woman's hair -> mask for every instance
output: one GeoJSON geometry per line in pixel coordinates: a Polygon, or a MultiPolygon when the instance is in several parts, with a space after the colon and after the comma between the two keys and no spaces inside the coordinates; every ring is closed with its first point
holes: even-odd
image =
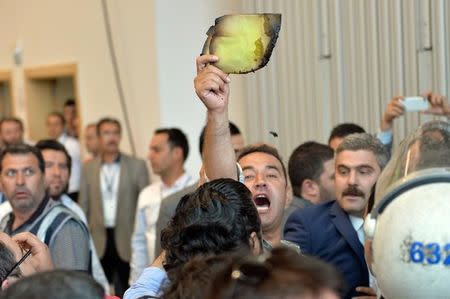
{"type": "Polygon", "coordinates": [[[280,247],[272,250],[272,252],[258,257],[249,255],[239,261],[230,264],[213,278],[209,296],[204,297],[208,299],[227,299],[238,298],[255,299],[304,298],[303,296],[310,298],[315,298],[320,295],[325,291],[330,291],[336,295],[340,294],[343,287],[343,281],[336,269],[330,265],[312,257],[302,256],[290,249],[285,247],[280,247]]]}
{"type": "Polygon", "coordinates": [[[243,184],[231,179],[219,179],[204,184],[191,194],[183,197],[178,204],[175,214],[166,228],[161,231],[161,246],[166,252],[165,268],[171,278],[170,270],[185,263],[193,257],[199,255],[219,254],[225,252],[235,251],[243,248],[249,250],[251,233],[255,233],[261,243],[261,225],[258,213],[251,197],[251,193],[243,184]]]}

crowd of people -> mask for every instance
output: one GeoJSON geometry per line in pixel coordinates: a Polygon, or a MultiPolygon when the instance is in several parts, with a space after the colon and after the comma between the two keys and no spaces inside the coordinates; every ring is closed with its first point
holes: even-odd
{"type": "MultiPolygon", "coordinates": [[[[198,97],[207,110],[207,122],[200,135],[199,152],[203,162],[199,178],[185,171],[184,164],[190,153],[188,138],[178,127],[156,128],[149,143],[148,157],[152,170],[161,179],[151,182],[145,161],[128,155],[120,150],[122,127],[118,119],[107,117],[86,126],[82,136],[89,156],[82,161],[78,132],[75,102],[69,99],[64,106],[64,113],[52,112],[47,117],[48,138],[35,142],[24,140],[24,126],[20,119],[8,116],[0,121],[0,264],[1,298],[104,298],[112,295],[126,299],[149,298],[378,298],[410,298],[414,285],[402,285],[401,276],[418,265],[441,263],[441,247],[450,243],[445,225],[435,233],[435,240],[417,239],[415,226],[408,226],[408,235],[395,235],[404,247],[391,263],[397,267],[394,274],[381,261],[394,254],[379,245],[382,237],[387,238],[395,225],[400,227],[409,221],[391,223],[386,216],[405,206],[390,203],[405,192],[404,184],[416,173],[408,190],[435,182],[450,184],[450,125],[445,121],[435,121],[418,128],[411,140],[403,141],[393,154],[393,122],[405,113],[401,96],[394,96],[387,105],[378,132],[368,133],[359,125],[351,123],[338,124],[332,130],[327,144],[307,140],[294,149],[286,165],[275,147],[264,143],[246,144],[238,127],[230,121],[228,113],[230,77],[214,66],[218,58],[210,55],[197,57],[197,74],[194,85],[198,97]]],[[[450,116],[450,108],[446,97],[430,92],[424,92],[431,107],[427,112],[437,116],[450,116]]],[[[428,277],[449,278],[448,269],[429,266],[416,281],[425,281],[428,277]]],[[[421,284],[421,298],[441,298],[432,295],[446,290],[441,278],[432,290],[421,284]]]]}

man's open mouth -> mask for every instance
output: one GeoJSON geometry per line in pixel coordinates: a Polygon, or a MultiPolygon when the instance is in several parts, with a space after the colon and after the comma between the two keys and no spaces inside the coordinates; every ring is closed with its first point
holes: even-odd
{"type": "Polygon", "coordinates": [[[270,206],[270,201],[268,198],[265,194],[259,194],[254,197],[254,201],[257,208],[258,212],[266,212],[269,210],[270,206]]]}

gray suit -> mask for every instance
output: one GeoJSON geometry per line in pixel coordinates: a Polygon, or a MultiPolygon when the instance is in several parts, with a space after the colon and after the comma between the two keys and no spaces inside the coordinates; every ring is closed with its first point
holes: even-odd
{"type": "MultiPolygon", "coordinates": [[[[131,257],[131,236],[133,232],[138,195],[143,188],[149,184],[149,174],[144,160],[137,159],[122,153],[120,157],[120,175],[117,199],[118,197],[116,223],[114,232],[118,254],[122,260],[129,262],[131,257]]],[[[84,165],[82,173],[79,198],[79,202],[86,215],[97,252],[100,259],[104,256],[106,245],[106,228],[104,224],[103,207],[100,180],[101,160],[99,157],[84,165]]]]}
{"type": "Polygon", "coordinates": [[[193,184],[182,189],[177,192],[170,195],[163,199],[161,203],[157,222],[156,223],[156,234],[155,255],[156,257],[160,255],[161,251],[161,230],[165,228],[170,220],[171,220],[175,213],[176,208],[181,198],[185,195],[194,192],[198,186],[198,182],[193,184]]]}

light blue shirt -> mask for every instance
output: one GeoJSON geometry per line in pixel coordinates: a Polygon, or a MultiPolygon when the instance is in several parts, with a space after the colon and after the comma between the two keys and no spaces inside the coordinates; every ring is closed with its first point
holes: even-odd
{"type": "Polygon", "coordinates": [[[156,296],[158,297],[162,295],[162,290],[168,282],[167,273],[160,268],[151,266],[145,269],[136,281],[130,287],[125,293],[123,299],[136,299],[145,296],[156,296]]]}

